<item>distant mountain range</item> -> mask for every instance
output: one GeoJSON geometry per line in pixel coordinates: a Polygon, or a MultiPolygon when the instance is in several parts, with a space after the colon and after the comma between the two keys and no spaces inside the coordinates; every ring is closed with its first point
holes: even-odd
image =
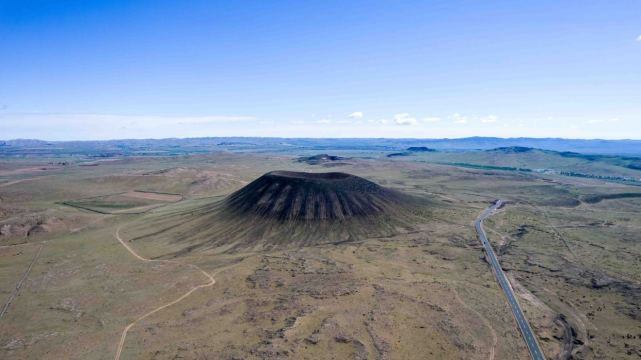
{"type": "Polygon", "coordinates": [[[232,151],[242,151],[279,152],[297,150],[308,150],[405,151],[409,148],[423,148],[447,151],[484,150],[500,148],[534,148],[564,152],[587,154],[641,156],[641,140],[619,140],[543,138],[513,138],[475,137],[455,139],[399,139],[377,138],[341,138],[337,139],[293,138],[215,137],[203,137],[205,138],[133,139],[98,141],[50,141],[23,139],[0,141],[0,156],[73,155],[108,156],[147,155],[165,155],[193,153],[204,153],[223,150],[232,151]]]}

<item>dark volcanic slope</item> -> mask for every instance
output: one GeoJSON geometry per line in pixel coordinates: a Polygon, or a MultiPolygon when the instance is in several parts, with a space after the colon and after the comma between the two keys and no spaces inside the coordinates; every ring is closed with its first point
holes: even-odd
{"type": "Polygon", "coordinates": [[[280,220],[316,221],[344,219],[352,217],[363,217],[383,214],[392,207],[401,204],[406,197],[399,193],[382,187],[372,182],[356,176],[340,172],[318,173],[311,173],[280,171],[274,171],[264,175],[230,196],[225,203],[228,210],[238,214],[252,214],[280,220]]]}
{"type": "Polygon", "coordinates": [[[428,201],[385,188],[360,177],[340,172],[320,173],[307,173],[283,171],[274,171],[264,175],[222,200],[204,203],[195,207],[162,215],[150,215],[143,229],[132,231],[139,234],[134,240],[147,240],[171,244],[173,251],[168,255],[175,256],[201,250],[212,250],[222,252],[287,248],[351,241],[373,237],[387,237],[414,230],[416,224],[426,222],[430,209],[428,201]]]}

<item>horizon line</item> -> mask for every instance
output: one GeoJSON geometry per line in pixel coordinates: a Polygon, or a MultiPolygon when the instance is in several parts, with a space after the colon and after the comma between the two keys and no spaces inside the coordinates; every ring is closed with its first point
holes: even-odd
{"type": "Polygon", "coordinates": [[[559,140],[582,141],[641,141],[641,139],[625,138],[610,139],[602,138],[576,138],[554,137],[531,137],[523,136],[511,137],[489,136],[475,136],[430,138],[410,137],[289,137],[267,136],[245,136],[240,135],[236,136],[213,136],[191,137],[131,138],[93,139],[50,140],[39,138],[22,138],[0,139],[0,142],[23,141],[37,141],[54,143],[71,142],[106,142],[121,141],[144,140],[152,140],[156,141],[169,140],[211,139],[239,138],[242,139],[303,139],[326,140],[347,140],[351,139],[364,140],[422,140],[426,141],[443,140],[487,139],[513,140],[520,139],[543,140],[559,140]]]}

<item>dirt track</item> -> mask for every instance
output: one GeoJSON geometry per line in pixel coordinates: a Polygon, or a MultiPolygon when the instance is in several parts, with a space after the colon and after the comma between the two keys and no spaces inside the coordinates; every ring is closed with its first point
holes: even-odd
{"type": "Polygon", "coordinates": [[[194,287],[178,298],[173,301],[158,307],[138,317],[124,328],[116,351],[115,360],[119,360],[126,338],[128,331],[137,323],[157,312],[175,304],[185,299],[194,292],[199,289],[213,286],[216,282],[213,276],[194,264],[187,264],[172,260],[166,260],[148,259],[143,257],[138,254],[128,245],[122,239],[119,234],[120,228],[117,228],[115,234],[116,239],[126,248],[128,252],[138,259],[144,262],[154,262],[171,263],[190,267],[200,272],[210,280],[206,284],[202,284],[194,287]]]}
{"type": "Polygon", "coordinates": [[[20,291],[24,283],[28,277],[33,267],[33,266],[40,256],[45,243],[42,243],[39,248],[37,252],[29,264],[27,269],[17,284],[14,290],[11,294],[9,298],[3,307],[0,311],[0,318],[2,318],[9,308],[11,304],[20,291]]]}

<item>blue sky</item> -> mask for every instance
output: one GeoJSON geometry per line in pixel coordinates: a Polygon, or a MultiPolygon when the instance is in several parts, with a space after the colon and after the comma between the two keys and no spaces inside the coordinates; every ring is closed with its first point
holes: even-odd
{"type": "Polygon", "coordinates": [[[641,2],[637,1],[305,1],[183,1],[0,0],[0,138],[91,139],[210,136],[409,137],[520,136],[586,138],[641,138],[641,2]]]}

